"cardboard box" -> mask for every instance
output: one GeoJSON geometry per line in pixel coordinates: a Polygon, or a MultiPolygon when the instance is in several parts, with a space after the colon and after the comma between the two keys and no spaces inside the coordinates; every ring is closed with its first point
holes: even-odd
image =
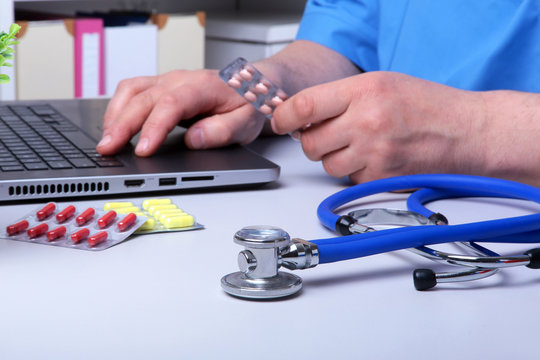
{"type": "Polygon", "coordinates": [[[233,13],[229,14],[208,14],[206,23],[205,68],[221,69],[237,57],[241,56],[252,62],[273,55],[295,39],[301,15],[297,14],[269,13],[262,14],[246,13],[233,13]]]}
{"type": "Polygon", "coordinates": [[[205,12],[198,12],[191,14],[156,14],[152,15],[151,20],[158,28],[157,40],[158,62],[158,75],[176,69],[192,70],[204,68],[205,19],[205,12]]]}
{"type": "Polygon", "coordinates": [[[21,26],[21,30],[18,35],[19,41],[15,48],[16,76],[17,81],[16,88],[17,99],[22,100],[47,99],[60,99],[73,98],[75,81],[74,76],[74,19],[61,20],[31,21],[18,22],[21,26]]]}

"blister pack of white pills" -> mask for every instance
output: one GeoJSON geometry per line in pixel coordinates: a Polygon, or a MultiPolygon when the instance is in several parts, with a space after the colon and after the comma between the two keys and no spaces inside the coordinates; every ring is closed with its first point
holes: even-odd
{"type": "Polygon", "coordinates": [[[243,97],[259,111],[269,117],[270,117],[276,106],[282,103],[287,98],[287,94],[268,79],[250,63],[246,59],[239,57],[224,68],[219,73],[220,78],[224,81],[239,94],[243,97]]]}
{"type": "Polygon", "coordinates": [[[6,227],[1,237],[7,239],[64,247],[86,250],[104,250],[125,240],[147,221],[147,217],[129,213],[120,216],[115,210],[104,211],[93,207],[74,205],[61,205],[51,202],[40,206],[24,217],[14,221],[6,227]]]}
{"type": "Polygon", "coordinates": [[[120,214],[134,213],[139,216],[143,216],[147,219],[145,223],[135,231],[135,234],[145,234],[161,232],[184,231],[201,229],[205,227],[198,223],[193,215],[181,208],[169,198],[151,198],[138,201],[122,201],[108,202],[103,205],[103,210],[108,211],[113,210],[120,214]]]}

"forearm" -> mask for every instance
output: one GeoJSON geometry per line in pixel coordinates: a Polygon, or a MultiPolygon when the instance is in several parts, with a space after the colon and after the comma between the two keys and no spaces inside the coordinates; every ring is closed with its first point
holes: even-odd
{"type": "Polygon", "coordinates": [[[315,85],[358,74],[360,71],[354,64],[342,55],[326,47],[310,41],[299,40],[290,44],[284,49],[270,58],[259,61],[255,65],[263,74],[282,88],[288,95],[292,95],[305,88],[315,85]]]}
{"type": "Polygon", "coordinates": [[[540,94],[511,91],[492,91],[483,93],[486,117],[485,137],[483,142],[486,156],[485,161],[486,171],[488,175],[525,182],[540,187],[540,94]]]}

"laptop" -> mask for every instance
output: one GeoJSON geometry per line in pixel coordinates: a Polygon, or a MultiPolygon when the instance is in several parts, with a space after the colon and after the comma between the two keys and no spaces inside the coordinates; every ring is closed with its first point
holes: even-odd
{"type": "Polygon", "coordinates": [[[279,176],[279,166],[242,146],[233,146],[217,149],[195,151],[187,149],[182,138],[185,130],[180,128],[169,135],[165,143],[153,157],[144,158],[135,156],[131,142],[121,153],[114,156],[102,156],[94,150],[102,134],[101,126],[108,99],[71,99],[65,100],[0,102],[0,201],[19,201],[51,198],[103,196],[121,194],[154,193],[196,189],[265,184],[276,180],[279,176]]]}

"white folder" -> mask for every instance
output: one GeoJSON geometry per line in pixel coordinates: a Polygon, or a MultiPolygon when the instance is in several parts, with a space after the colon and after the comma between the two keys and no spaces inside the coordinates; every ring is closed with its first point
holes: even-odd
{"type": "Polygon", "coordinates": [[[138,76],[149,76],[157,74],[157,26],[153,24],[135,24],[131,25],[114,27],[105,27],[105,92],[107,96],[112,96],[121,80],[138,76]]]}

